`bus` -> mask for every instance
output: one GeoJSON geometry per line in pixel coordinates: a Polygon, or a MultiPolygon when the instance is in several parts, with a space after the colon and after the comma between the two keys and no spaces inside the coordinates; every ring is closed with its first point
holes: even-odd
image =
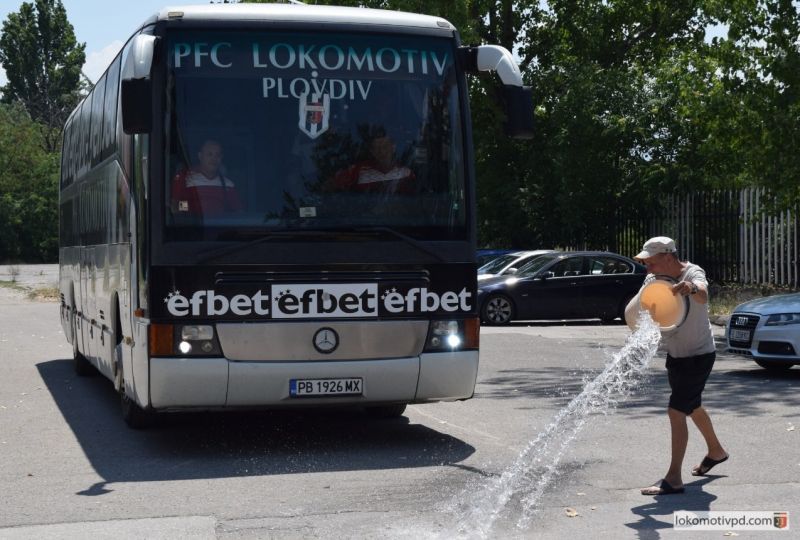
{"type": "Polygon", "coordinates": [[[60,184],[59,282],[61,323],[72,350],[75,371],[81,376],[101,372],[120,395],[123,419],[133,428],[148,426],[159,412],[294,407],[360,407],[378,418],[403,415],[406,405],[472,398],[479,362],[479,323],[476,308],[476,194],[466,73],[495,70],[509,137],[531,136],[532,97],[509,50],[493,45],[463,47],[454,25],[439,17],[369,9],[281,4],[217,4],[163,9],[140,26],[65,123],[60,184]]]}

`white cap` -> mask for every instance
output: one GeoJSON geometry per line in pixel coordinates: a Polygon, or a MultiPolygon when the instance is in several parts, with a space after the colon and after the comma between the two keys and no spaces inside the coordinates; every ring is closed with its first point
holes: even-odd
{"type": "Polygon", "coordinates": [[[659,237],[654,237],[646,241],[641,252],[634,257],[634,259],[647,259],[661,253],[676,253],[675,241],[670,238],[661,236],[659,237]]]}

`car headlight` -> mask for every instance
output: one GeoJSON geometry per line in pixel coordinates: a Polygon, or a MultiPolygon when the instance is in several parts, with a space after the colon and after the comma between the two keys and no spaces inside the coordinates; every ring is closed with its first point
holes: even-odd
{"type": "Polygon", "coordinates": [[[782,314],[774,314],[769,316],[764,326],[774,326],[783,325],[800,324],[800,313],[784,313],[782,314]]]}

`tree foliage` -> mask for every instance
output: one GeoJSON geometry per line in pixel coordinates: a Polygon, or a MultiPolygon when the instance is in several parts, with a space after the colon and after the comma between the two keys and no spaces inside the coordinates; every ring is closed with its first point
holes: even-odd
{"type": "Polygon", "coordinates": [[[19,104],[10,105],[0,104],[0,262],[52,262],[58,258],[58,183],[59,157],[57,153],[46,152],[43,148],[41,126],[33,121],[19,104]]]}
{"type": "Polygon", "coordinates": [[[662,194],[697,190],[761,185],[770,188],[775,208],[789,208],[800,203],[800,153],[795,150],[800,128],[798,93],[800,66],[798,9],[792,0],[617,0],[606,2],[587,0],[551,0],[544,2],[505,0],[466,0],[445,5],[386,0],[351,4],[424,12],[449,18],[459,29],[466,43],[498,43],[515,52],[527,83],[533,87],[537,133],[533,140],[521,143],[505,139],[501,133],[502,117],[496,105],[496,80],[483,76],[470,80],[478,180],[479,230],[481,243],[516,247],[570,245],[615,248],[614,224],[621,209],[630,215],[657,205],[662,194]],[[717,24],[729,27],[729,36],[706,40],[706,31],[717,24]]]}
{"type": "Polygon", "coordinates": [[[23,3],[18,12],[9,14],[3,24],[0,39],[0,60],[5,70],[8,82],[2,89],[2,103],[21,102],[31,117],[43,126],[43,143],[48,151],[57,151],[63,126],[68,116],[80,99],[81,79],[81,69],[85,60],[85,44],[77,42],[72,25],[67,21],[66,11],[61,0],[35,0],[35,3],[23,3]]]}
{"type": "MultiPolygon", "coordinates": [[[[468,77],[477,176],[479,243],[501,247],[583,246],[615,249],[616,218],[657,208],[662,195],[697,190],[762,186],[769,188],[775,209],[796,207],[800,200],[800,151],[800,16],[795,0],[607,0],[318,0],[307,3],[349,5],[438,15],[454,23],[464,44],[500,44],[513,52],[534,95],[535,138],[517,142],[504,137],[497,76],[488,73],[468,77]],[[726,35],[708,39],[708,28],[727,28],[726,35]]],[[[20,102],[25,108],[3,106],[0,119],[0,257],[43,259],[54,254],[57,157],[41,149],[55,150],[62,122],[76,102],[84,47],[77,43],[60,0],[38,0],[24,4],[3,23],[0,56],[10,81],[2,90],[4,103],[20,102]]]]}

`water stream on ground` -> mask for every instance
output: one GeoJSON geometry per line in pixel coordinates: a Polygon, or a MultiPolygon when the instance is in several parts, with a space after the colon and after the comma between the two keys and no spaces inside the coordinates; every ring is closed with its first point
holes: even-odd
{"type": "Polygon", "coordinates": [[[499,475],[477,486],[472,485],[448,505],[456,517],[456,530],[447,535],[465,538],[489,538],[498,519],[516,521],[516,526],[521,532],[527,529],[538,508],[539,501],[558,473],[561,459],[565,451],[584,426],[590,414],[605,413],[630,396],[643,380],[660,341],[660,330],[647,313],[642,312],[637,330],[631,334],[622,348],[611,357],[600,374],[586,383],[581,393],[559,411],[551,423],[528,443],[514,462],[499,475]]]}

